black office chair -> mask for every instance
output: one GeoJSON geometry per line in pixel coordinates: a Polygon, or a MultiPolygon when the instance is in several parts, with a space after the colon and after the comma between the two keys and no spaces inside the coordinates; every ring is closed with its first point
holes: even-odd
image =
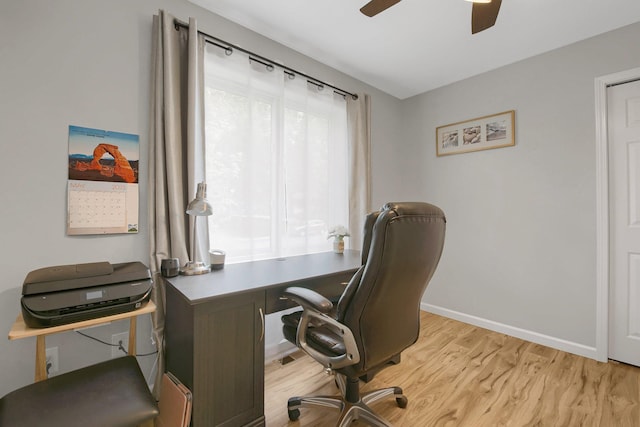
{"type": "Polygon", "coordinates": [[[361,395],[359,391],[359,380],[367,382],[380,370],[392,364],[399,363],[401,352],[416,342],[419,334],[421,297],[435,270],[440,258],[444,242],[446,218],[440,208],[426,203],[387,203],[380,211],[369,215],[366,220],[362,253],[363,265],[354,275],[338,302],[335,311],[332,302],[312,290],[296,287],[287,288],[284,296],[301,305],[303,310],[282,317],[284,337],[294,343],[326,368],[336,373],[336,382],[341,392],[340,396],[294,397],[288,400],[288,416],[293,422],[299,418],[301,407],[315,406],[336,408],[341,411],[338,426],[347,426],[352,420],[360,419],[374,426],[389,426],[388,422],[373,412],[368,405],[384,397],[394,396],[399,407],[406,408],[407,400],[399,386],[374,391],[361,395]]]}

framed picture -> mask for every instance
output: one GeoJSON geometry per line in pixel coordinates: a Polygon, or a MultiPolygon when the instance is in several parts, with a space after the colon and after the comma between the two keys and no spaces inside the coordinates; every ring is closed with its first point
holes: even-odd
{"type": "Polygon", "coordinates": [[[515,111],[512,110],[496,114],[438,127],[436,130],[436,150],[437,156],[441,156],[511,146],[515,146],[515,111]]]}

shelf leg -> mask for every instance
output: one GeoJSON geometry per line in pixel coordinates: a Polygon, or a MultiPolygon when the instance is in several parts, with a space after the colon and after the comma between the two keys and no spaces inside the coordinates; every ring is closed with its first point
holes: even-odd
{"type": "Polygon", "coordinates": [[[46,352],[45,335],[38,335],[36,338],[36,347],[35,370],[35,382],[41,381],[47,379],[46,360],[46,352]]]}
{"type": "Polygon", "coordinates": [[[130,318],[130,328],[129,337],[128,350],[128,354],[131,355],[135,356],[136,354],[136,343],[137,321],[137,316],[134,316],[130,318]]]}

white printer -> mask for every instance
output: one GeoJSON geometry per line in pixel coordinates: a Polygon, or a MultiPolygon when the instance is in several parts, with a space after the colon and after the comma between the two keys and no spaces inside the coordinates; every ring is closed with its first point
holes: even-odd
{"type": "Polygon", "coordinates": [[[47,267],[30,272],[24,280],[22,291],[21,305],[24,321],[28,326],[36,328],[55,326],[130,311],[140,307],[149,300],[153,283],[149,269],[140,262],[113,264],[106,262],[92,263],[47,267]]]}

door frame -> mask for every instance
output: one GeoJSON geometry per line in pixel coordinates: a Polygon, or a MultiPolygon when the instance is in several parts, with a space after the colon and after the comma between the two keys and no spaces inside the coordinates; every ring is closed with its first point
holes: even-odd
{"type": "Polygon", "coordinates": [[[607,95],[607,88],[613,85],[620,84],[640,79],[640,67],[595,78],[595,102],[596,158],[596,360],[603,362],[608,361],[609,295],[610,280],[609,215],[609,177],[607,95]]]}

